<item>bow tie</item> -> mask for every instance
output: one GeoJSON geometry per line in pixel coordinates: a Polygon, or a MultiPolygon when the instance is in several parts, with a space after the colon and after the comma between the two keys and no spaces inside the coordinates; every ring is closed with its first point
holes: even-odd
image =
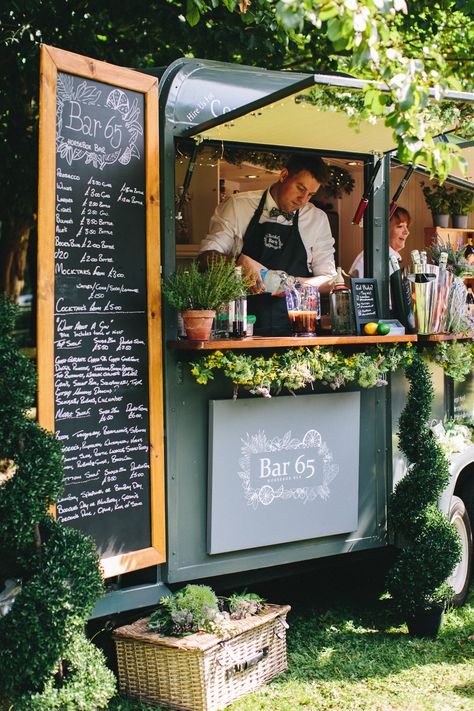
{"type": "Polygon", "coordinates": [[[288,221],[290,221],[293,219],[295,212],[291,212],[285,211],[275,207],[272,207],[269,212],[269,216],[273,218],[275,218],[281,215],[288,221]]]}

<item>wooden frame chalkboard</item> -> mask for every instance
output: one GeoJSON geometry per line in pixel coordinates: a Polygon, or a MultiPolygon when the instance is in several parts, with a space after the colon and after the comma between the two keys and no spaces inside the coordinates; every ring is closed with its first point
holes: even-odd
{"type": "Polygon", "coordinates": [[[377,287],[377,280],[372,278],[351,278],[351,289],[357,334],[362,335],[364,324],[372,322],[378,322],[380,315],[380,311],[377,287]]]}
{"type": "Polygon", "coordinates": [[[63,443],[65,462],[65,493],[55,509],[58,519],[93,536],[97,543],[105,578],[165,562],[165,520],[160,262],[158,145],[158,89],[157,78],[44,45],[41,49],[40,86],[38,250],[38,410],[40,425],[54,432],[63,443]]]}

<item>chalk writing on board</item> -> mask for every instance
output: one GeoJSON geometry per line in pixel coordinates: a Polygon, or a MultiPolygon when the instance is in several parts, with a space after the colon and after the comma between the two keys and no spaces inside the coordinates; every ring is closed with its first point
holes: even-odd
{"type": "Polygon", "coordinates": [[[56,147],[58,155],[72,165],[73,161],[82,161],[102,170],[105,166],[117,162],[126,165],[134,158],[140,158],[140,151],[137,145],[137,138],[143,134],[143,123],[140,119],[140,110],[137,97],[130,103],[128,95],[119,88],[104,90],[97,88],[96,84],[85,80],[79,81],[71,75],[59,73],[57,84],[57,128],[56,147]],[[102,106],[110,110],[106,118],[89,109],[102,106]]]}
{"type": "Polygon", "coordinates": [[[305,503],[320,498],[326,501],[330,496],[330,484],[339,472],[339,466],[333,463],[333,456],[317,430],[308,430],[301,440],[292,437],[290,430],[282,437],[268,438],[263,430],[252,436],[247,433],[246,438],[242,440],[239,477],[241,479],[248,505],[256,509],[260,505],[269,506],[278,498],[285,500],[291,498],[305,503]]]}
{"type": "Polygon", "coordinates": [[[376,279],[364,278],[358,279],[351,279],[352,298],[353,302],[357,331],[361,332],[361,325],[370,321],[378,321],[380,314],[378,302],[377,282],[376,279]]]}
{"type": "Polygon", "coordinates": [[[55,277],[54,317],[54,348],[55,430],[64,452],[65,493],[57,505],[57,518],[93,536],[102,554],[113,555],[150,546],[150,482],[147,322],[145,169],[143,159],[144,98],[140,94],[114,89],[105,84],[59,73],[57,100],[55,277]]]}

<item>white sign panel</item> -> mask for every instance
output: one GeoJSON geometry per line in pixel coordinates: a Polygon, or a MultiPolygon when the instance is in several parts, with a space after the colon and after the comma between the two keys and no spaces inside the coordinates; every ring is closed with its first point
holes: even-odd
{"type": "Polygon", "coordinates": [[[351,532],[358,527],[358,483],[360,392],[282,397],[262,400],[210,401],[210,459],[208,525],[208,552],[212,554],[351,532]]]}

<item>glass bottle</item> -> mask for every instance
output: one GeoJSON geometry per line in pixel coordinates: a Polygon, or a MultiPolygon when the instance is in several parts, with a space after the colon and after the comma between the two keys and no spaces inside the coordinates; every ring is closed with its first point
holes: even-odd
{"type": "Polygon", "coordinates": [[[262,269],[260,272],[261,279],[265,287],[265,293],[274,294],[279,294],[285,292],[285,287],[292,288],[295,282],[294,277],[290,276],[285,272],[280,270],[262,269]]]}
{"type": "Polygon", "coordinates": [[[392,271],[390,275],[390,286],[392,309],[396,318],[402,323],[408,333],[416,333],[416,327],[411,290],[408,280],[402,276],[398,259],[396,255],[391,255],[390,260],[392,271]]]}
{"type": "Polygon", "coordinates": [[[338,267],[336,275],[332,281],[333,285],[329,295],[330,313],[332,332],[333,335],[353,335],[355,331],[352,298],[350,289],[345,285],[344,278],[341,267],[338,267]]]}
{"type": "MultiPolygon", "coordinates": [[[[245,337],[247,332],[247,296],[242,295],[229,303],[229,322],[228,320],[229,336],[236,338],[245,337]]],[[[236,266],[235,269],[237,275],[241,277],[242,275],[242,270],[241,266],[236,266]]]]}
{"type": "Polygon", "coordinates": [[[439,267],[442,268],[446,269],[448,261],[448,252],[444,251],[440,253],[439,258],[439,267]]]}
{"type": "Polygon", "coordinates": [[[417,273],[421,272],[421,263],[420,254],[418,250],[415,249],[411,251],[411,257],[413,269],[413,273],[417,273]]]}

